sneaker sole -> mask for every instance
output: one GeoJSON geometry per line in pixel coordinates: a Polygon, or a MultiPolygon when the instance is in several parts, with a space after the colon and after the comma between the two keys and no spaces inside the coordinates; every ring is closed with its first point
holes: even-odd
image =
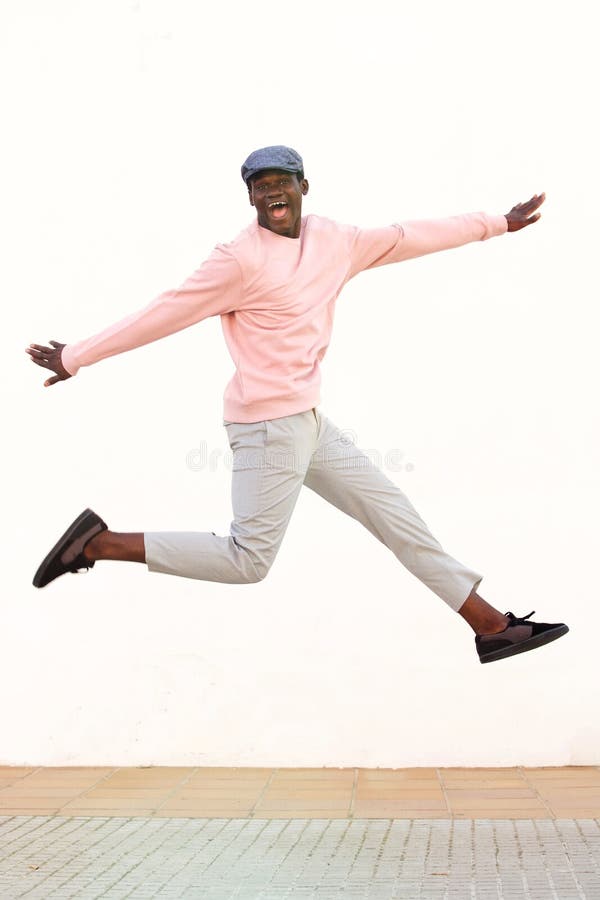
{"type": "Polygon", "coordinates": [[[81,513],[71,524],[44,559],[38,568],[35,574],[32,582],[35,587],[41,587],[46,570],[56,557],[57,555],[62,554],[68,545],[74,538],[79,527],[93,511],[88,508],[81,513]]]}
{"type": "Polygon", "coordinates": [[[486,654],[480,657],[480,661],[482,664],[504,659],[540,647],[553,641],[566,634],[569,630],[568,625],[562,625],[554,629],[550,630],[514,645],[508,646],[486,654]]]}

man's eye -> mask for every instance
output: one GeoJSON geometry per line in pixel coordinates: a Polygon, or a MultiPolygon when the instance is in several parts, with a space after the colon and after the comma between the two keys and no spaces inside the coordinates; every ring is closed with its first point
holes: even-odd
{"type": "MultiPolygon", "coordinates": [[[[264,194],[269,190],[269,185],[265,184],[266,185],[257,185],[255,188],[255,192],[260,195],[264,194]]],[[[282,178],[279,182],[279,186],[287,186],[291,183],[289,178],[282,178]]]]}

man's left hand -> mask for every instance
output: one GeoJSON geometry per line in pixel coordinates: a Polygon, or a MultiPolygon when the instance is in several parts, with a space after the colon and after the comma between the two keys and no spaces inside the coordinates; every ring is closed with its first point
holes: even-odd
{"type": "Polygon", "coordinates": [[[528,201],[515,205],[505,217],[508,223],[508,231],[511,232],[517,231],[535,222],[540,218],[541,214],[535,212],[545,200],[545,192],[540,195],[535,195],[528,201]]]}

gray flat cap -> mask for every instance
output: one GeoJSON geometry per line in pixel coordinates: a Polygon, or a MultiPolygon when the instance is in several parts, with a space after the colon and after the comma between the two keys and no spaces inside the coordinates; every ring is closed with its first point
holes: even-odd
{"type": "Polygon", "coordinates": [[[242,177],[246,184],[250,178],[260,171],[270,169],[276,169],[295,173],[304,169],[302,157],[294,149],[281,145],[275,145],[255,150],[248,156],[241,168],[242,177]]]}

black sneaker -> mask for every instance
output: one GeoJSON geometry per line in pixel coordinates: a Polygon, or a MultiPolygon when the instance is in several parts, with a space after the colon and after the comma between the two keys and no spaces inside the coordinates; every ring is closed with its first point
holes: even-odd
{"type": "Polygon", "coordinates": [[[510,611],[505,614],[509,619],[509,625],[502,631],[495,634],[476,635],[475,639],[476,647],[481,664],[498,660],[534,649],[557,639],[569,631],[568,626],[562,623],[554,624],[539,623],[526,621],[535,613],[533,612],[521,618],[514,616],[510,611]]]}
{"type": "Polygon", "coordinates": [[[45,586],[56,578],[68,572],[76,573],[83,569],[93,568],[95,562],[87,559],[83,553],[83,549],[92,538],[108,527],[98,515],[89,508],[83,511],[71,524],[40,565],[33,579],[33,585],[40,588],[45,586]]]}

